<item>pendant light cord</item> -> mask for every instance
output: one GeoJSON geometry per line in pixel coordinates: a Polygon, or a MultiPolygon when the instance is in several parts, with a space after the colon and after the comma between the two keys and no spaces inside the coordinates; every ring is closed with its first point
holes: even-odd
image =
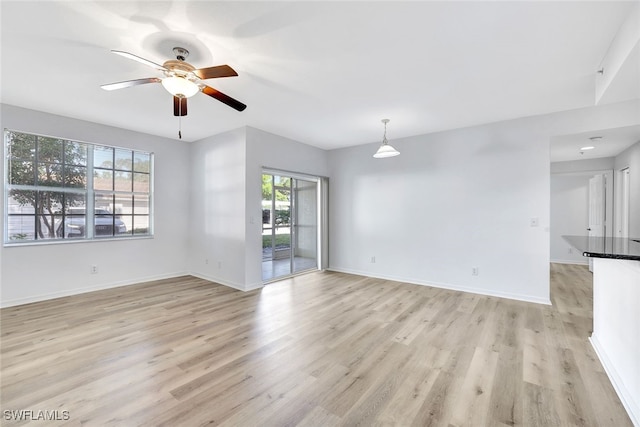
{"type": "Polygon", "coordinates": [[[387,139],[386,134],[387,128],[387,124],[385,121],[384,126],[384,131],[383,140],[383,144],[387,144],[387,139]]]}
{"type": "Polygon", "coordinates": [[[388,119],[383,119],[382,121],[384,125],[384,131],[382,144],[385,145],[389,144],[386,136],[388,119]]]}

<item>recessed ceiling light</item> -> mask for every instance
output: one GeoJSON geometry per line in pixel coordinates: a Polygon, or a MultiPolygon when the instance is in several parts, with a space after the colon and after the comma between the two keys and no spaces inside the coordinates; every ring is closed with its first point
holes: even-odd
{"type": "Polygon", "coordinates": [[[591,150],[595,148],[594,146],[584,146],[586,147],[581,147],[580,150],[583,151],[591,150]]]}

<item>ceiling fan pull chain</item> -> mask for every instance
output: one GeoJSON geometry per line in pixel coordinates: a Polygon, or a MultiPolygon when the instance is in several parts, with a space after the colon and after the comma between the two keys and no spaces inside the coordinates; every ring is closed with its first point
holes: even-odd
{"type": "Polygon", "coordinates": [[[179,139],[183,138],[182,137],[181,132],[181,127],[182,109],[182,102],[180,102],[179,105],[179,133],[178,131],[179,139]]]}

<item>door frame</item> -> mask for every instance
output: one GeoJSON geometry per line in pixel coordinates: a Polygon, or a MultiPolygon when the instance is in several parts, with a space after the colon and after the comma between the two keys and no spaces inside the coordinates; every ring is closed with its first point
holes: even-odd
{"type": "MultiPolygon", "coordinates": [[[[284,170],[267,167],[262,167],[261,176],[265,174],[287,177],[316,183],[316,198],[317,196],[316,210],[317,235],[316,242],[316,270],[325,270],[328,266],[328,178],[304,173],[288,171],[284,170]]],[[[262,283],[265,284],[298,274],[307,272],[308,270],[303,271],[299,273],[294,272],[292,267],[291,272],[288,276],[280,276],[266,280],[263,277],[262,283]]],[[[291,223],[291,244],[293,247],[293,239],[294,227],[291,223]]],[[[292,199],[294,191],[292,184],[291,189],[292,199]]],[[[292,210],[295,202],[292,200],[292,210]]]]}

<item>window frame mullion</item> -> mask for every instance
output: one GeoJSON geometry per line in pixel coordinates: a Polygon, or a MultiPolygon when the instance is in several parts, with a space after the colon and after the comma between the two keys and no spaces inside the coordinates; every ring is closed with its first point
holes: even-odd
{"type": "Polygon", "coordinates": [[[87,193],[85,205],[85,240],[91,240],[95,239],[95,222],[94,218],[95,208],[95,196],[93,180],[94,170],[94,146],[91,144],[87,144],[87,160],[86,164],[87,174],[86,191],[87,193]]]}

